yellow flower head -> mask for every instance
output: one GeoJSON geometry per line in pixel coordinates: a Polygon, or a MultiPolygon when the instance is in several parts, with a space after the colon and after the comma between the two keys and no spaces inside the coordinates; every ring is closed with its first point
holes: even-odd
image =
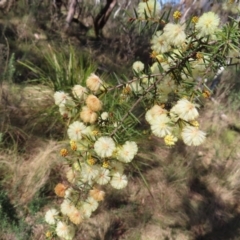
{"type": "Polygon", "coordinates": [[[175,11],[173,14],[174,19],[178,20],[179,19],[180,19],[182,15],[180,11],[175,11]]]}
{"type": "Polygon", "coordinates": [[[66,157],[68,154],[68,150],[64,148],[65,149],[61,149],[60,151],[60,155],[64,157],[66,157]]]}
{"type": "Polygon", "coordinates": [[[175,145],[175,143],[177,140],[177,138],[170,134],[168,136],[167,134],[164,138],[164,141],[167,146],[171,146],[175,145]]]}
{"type": "Polygon", "coordinates": [[[99,131],[97,130],[93,130],[92,133],[95,137],[96,136],[99,134],[99,131]]]}
{"type": "Polygon", "coordinates": [[[87,163],[90,165],[94,165],[96,163],[96,159],[95,159],[91,157],[87,159],[87,163]]]}
{"type": "Polygon", "coordinates": [[[198,128],[199,126],[199,122],[195,120],[191,121],[190,120],[190,124],[195,127],[198,128]]]}
{"type": "Polygon", "coordinates": [[[109,161],[105,160],[104,161],[102,165],[103,168],[109,168],[109,161]]]}
{"type": "Polygon", "coordinates": [[[201,52],[197,52],[196,57],[198,59],[203,59],[204,56],[203,55],[201,52]]]}
{"type": "Polygon", "coordinates": [[[204,98],[209,98],[211,95],[210,91],[206,90],[203,90],[202,94],[204,98]]]}
{"type": "Polygon", "coordinates": [[[123,87],[122,93],[126,95],[131,93],[131,89],[129,85],[127,85],[124,89],[123,87]]]}
{"type": "Polygon", "coordinates": [[[47,237],[45,238],[50,238],[52,235],[53,234],[49,231],[47,231],[45,235],[47,237]]]}
{"type": "Polygon", "coordinates": [[[191,21],[192,21],[192,23],[196,24],[197,23],[199,18],[196,16],[194,16],[191,21]]]}
{"type": "Polygon", "coordinates": [[[78,150],[77,149],[77,145],[75,141],[71,140],[70,143],[71,149],[74,151],[78,150]]]}

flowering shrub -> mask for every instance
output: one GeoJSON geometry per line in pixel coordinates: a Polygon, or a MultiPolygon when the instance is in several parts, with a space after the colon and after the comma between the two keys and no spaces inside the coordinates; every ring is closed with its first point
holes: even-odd
{"type": "MultiPolygon", "coordinates": [[[[133,79],[122,82],[115,86],[105,82],[100,77],[93,73],[88,77],[85,83],[81,82],[73,87],[71,92],[57,91],[54,95],[55,103],[59,108],[59,112],[66,121],[68,125],[69,146],[60,152],[61,156],[65,158],[68,168],[66,175],[69,184],[59,183],[55,188],[55,194],[63,199],[59,210],[53,209],[48,210],[45,217],[46,222],[53,226],[53,232],[63,239],[73,239],[75,231],[74,225],[78,225],[84,220],[89,218],[98,207],[100,201],[104,201],[105,193],[100,187],[109,184],[116,189],[126,188],[128,181],[127,176],[124,171],[127,164],[131,163],[138,152],[137,139],[141,138],[143,133],[148,133],[164,139],[166,146],[174,146],[178,140],[182,140],[188,146],[198,146],[205,141],[206,133],[200,130],[198,120],[200,107],[211,93],[206,84],[207,79],[213,77],[220,68],[231,64],[232,59],[238,48],[239,31],[237,22],[233,20],[225,25],[221,25],[219,16],[212,12],[205,13],[198,18],[194,17],[184,23],[180,23],[181,13],[177,11],[173,15],[173,22],[168,18],[159,17],[160,5],[153,0],[140,2],[136,14],[136,18],[130,20],[134,22],[148,22],[157,30],[152,34],[151,47],[152,66],[146,66],[140,61],[133,62],[133,79]],[[143,116],[148,124],[149,130],[142,129],[138,126],[144,122],[143,116]],[[164,28],[159,30],[155,25],[160,21],[164,28]],[[140,107],[144,107],[145,112],[139,111],[140,107]]],[[[47,236],[53,236],[48,231],[47,236]]]]}

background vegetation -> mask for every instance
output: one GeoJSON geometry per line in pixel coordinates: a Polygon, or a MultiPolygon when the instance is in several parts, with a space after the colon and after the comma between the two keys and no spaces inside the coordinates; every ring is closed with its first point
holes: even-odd
{"type": "MultiPolygon", "coordinates": [[[[94,4],[90,1],[81,5],[79,10],[81,14],[80,22],[73,22],[68,33],[62,31],[66,13],[63,6],[62,12],[56,12],[49,1],[30,1],[20,0],[16,2],[12,1],[2,10],[0,20],[0,152],[0,239],[6,240],[21,239],[45,239],[47,227],[43,220],[46,210],[59,201],[53,193],[54,186],[62,179],[65,167],[58,153],[65,138],[64,122],[53,102],[53,91],[70,88],[79,78],[86,79],[91,72],[95,72],[106,81],[117,81],[117,77],[132,76],[131,64],[138,59],[146,64],[151,61],[149,43],[150,35],[148,30],[139,33],[134,25],[129,24],[127,14],[133,15],[134,0],[127,13],[121,10],[115,18],[111,17],[104,29],[102,38],[95,38],[93,32],[92,17],[101,7],[92,8],[94,4]]],[[[108,195],[106,200],[92,218],[79,227],[76,239],[83,240],[111,239],[146,240],[155,240],[175,239],[179,240],[206,239],[238,240],[240,235],[240,167],[239,163],[240,153],[239,147],[240,137],[240,97],[239,71],[233,68],[224,71],[220,82],[214,90],[214,94],[206,101],[200,122],[202,127],[208,134],[207,142],[200,147],[187,147],[179,142],[175,148],[166,148],[162,141],[153,137],[140,143],[140,152],[135,161],[137,168],[133,171],[129,171],[130,179],[128,187],[122,192],[107,188],[108,195]],[[141,179],[143,175],[146,182],[141,179]]],[[[218,3],[211,7],[218,12],[218,3]]],[[[194,10],[201,11],[200,7],[194,10]]]]}

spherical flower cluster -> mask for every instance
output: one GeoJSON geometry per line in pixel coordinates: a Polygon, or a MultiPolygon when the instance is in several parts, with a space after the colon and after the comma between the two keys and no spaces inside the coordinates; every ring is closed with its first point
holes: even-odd
{"type": "Polygon", "coordinates": [[[153,107],[146,112],[145,117],[146,120],[150,125],[151,123],[155,118],[159,116],[167,113],[167,110],[158,105],[154,105],[153,107]]]}
{"type": "Polygon", "coordinates": [[[196,108],[196,105],[192,103],[186,99],[182,99],[178,101],[176,105],[171,109],[170,113],[173,115],[175,115],[180,118],[186,121],[190,121],[196,119],[199,115],[199,114],[196,108]]]}
{"type": "Polygon", "coordinates": [[[68,225],[65,223],[61,221],[60,220],[57,224],[56,230],[57,236],[64,239],[65,240],[72,240],[75,234],[75,228],[73,226],[69,225],[68,225]]]}
{"type": "Polygon", "coordinates": [[[200,145],[205,141],[206,137],[206,133],[200,130],[196,127],[190,126],[186,126],[182,131],[182,138],[185,144],[191,146],[196,146],[200,145]]]}
{"type": "Polygon", "coordinates": [[[135,142],[131,141],[126,141],[125,144],[117,148],[116,158],[120,161],[126,163],[128,163],[132,161],[136,154],[138,150],[137,144],[135,142]]]}
{"type": "Polygon", "coordinates": [[[172,130],[171,123],[171,119],[167,116],[164,114],[159,116],[158,116],[154,118],[151,122],[151,129],[153,134],[158,137],[164,137],[169,134],[171,134],[172,130]]]}
{"type": "Polygon", "coordinates": [[[119,189],[125,188],[127,186],[128,182],[126,175],[124,175],[118,172],[114,173],[110,182],[110,183],[114,188],[119,189]]]}
{"type": "Polygon", "coordinates": [[[149,1],[140,2],[137,9],[138,17],[144,19],[154,17],[158,15],[160,11],[161,7],[159,2],[155,0],[147,0],[149,1]]]}
{"type": "Polygon", "coordinates": [[[152,40],[151,41],[151,46],[152,50],[156,52],[157,54],[161,54],[167,52],[171,49],[171,47],[169,43],[169,39],[167,39],[165,33],[164,35],[162,31],[157,31],[153,36],[152,40]]]}
{"type": "Polygon", "coordinates": [[[116,148],[115,143],[111,137],[108,137],[104,136],[106,137],[101,137],[96,141],[94,145],[94,149],[98,156],[102,157],[103,158],[107,157],[111,157],[116,148]]]}
{"type": "Polygon", "coordinates": [[[89,95],[86,100],[86,104],[89,109],[91,109],[91,110],[96,112],[101,110],[102,108],[102,102],[94,95],[89,95]]]}
{"type": "Polygon", "coordinates": [[[175,46],[181,46],[186,40],[186,35],[184,29],[185,31],[185,25],[176,24],[170,23],[169,23],[165,25],[164,30],[163,28],[165,38],[168,39],[169,43],[175,46]]]}
{"type": "Polygon", "coordinates": [[[77,99],[82,100],[86,99],[87,95],[87,89],[84,87],[80,85],[75,85],[72,89],[72,93],[74,97],[79,98],[77,99]]]}
{"type": "Polygon", "coordinates": [[[96,75],[93,73],[87,78],[86,82],[86,86],[93,92],[97,92],[100,88],[103,83],[101,79],[96,75]]]}
{"type": "Polygon", "coordinates": [[[80,140],[82,139],[84,132],[85,134],[86,127],[83,123],[79,121],[77,121],[73,122],[73,123],[69,125],[69,127],[67,131],[68,135],[71,140],[76,140],[74,141],[80,140]]]}
{"type": "Polygon", "coordinates": [[[142,72],[144,69],[144,65],[141,61],[137,61],[135,62],[134,62],[132,66],[133,70],[137,73],[142,72]]]}
{"type": "Polygon", "coordinates": [[[73,109],[74,109],[76,105],[73,100],[69,95],[70,94],[63,92],[65,91],[58,91],[54,93],[54,98],[55,104],[59,106],[59,110],[61,115],[68,118],[72,117],[73,113],[73,109]]]}
{"type": "Polygon", "coordinates": [[[50,209],[46,212],[45,216],[45,220],[47,223],[52,225],[56,223],[56,219],[59,214],[59,213],[56,209],[52,208],[54,209],[50,209]]]}
{"type": "Polygon", "coordinates": [[[219,22],[220,24],[220,19],[218,15],[213,12],[206,12],[208,13],[204,13],[201,17],[200,16],[197,23],[196,24],[196,30],[198,31],[199,37],[203,37],[214,34],[218,30],[219,22]]]}

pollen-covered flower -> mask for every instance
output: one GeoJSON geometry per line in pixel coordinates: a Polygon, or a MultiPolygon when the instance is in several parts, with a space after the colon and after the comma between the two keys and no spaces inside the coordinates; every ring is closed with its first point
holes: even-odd
{"type": "Polygon", "coordinates": [[[87,96],[87,89],[84,87],[80,85],[76,85],[72,88],[72,92],[73,96],[74,96],[80,100],[84,100],[87,96]]]}
{"type": "Polygon", "coordinates": [[[167,113],[167,110],[162,108],[162,107],[158,105],[154,105],[153,107],[146,112],[145,117],[146,120],[150,125],[151,123],[155,118],[159,116],[167,113]]]}
{"type": "Polygon", "coordinates": [[[96,112],[101,110],[102,108],[102,102],[94,95],[89,95],[86,100],[86,103],[87,107],[91,109],[91,110],[96,112]]]}
{"type": "Polygon", "coordinates": [[[202,131],[195,127],[191,126],[187,126],[183,128],[181,135],[184,143],[187,145],[192,146],[190,145],[197,146],[201,144],[205,141],[206,137],[206,133],[202,131]]]}
{"type": "Polygon", "coordinates": [[[67,188],[67,186],[63,185],[65,184],[59,183],[55,186],[54,190],[56,195],[60,197],[64,197],[65,196],[65,192],[67,188]]]}
{"type": "Polygon", "coordinates": [[[199,114],[196,108],[196,105],[192,103],[186,99],[180,99],[177,103],[170,111],[171,113],[175,114],[180,118],[186,121],[191,121],[196,119],[199,115],[199,114]]]}
{"type": "Polygon", "coordinates": [[[96,75],[93,73],[87,78],[86,83],[86,85],[91,91],[96,92],[98,91],[103,83],[101,79],[96,75]]]}
{"type": "Polygon", "coordinates": [[[97,113],[93,111],[89,108],[87,106],[83,106],[82,109],[81,113],[80,111],[80,116],[81,120],[85,123],[89,123],[92,124],[96,122],[98,118],[98,117],[97,113]]]}
{"type": "Polygon", "coordinates": [[[89,195],[97,201],[103,201],[105,196],[105,192],[99,189],[95,188],[94,187],[91,191],[90,189],[89,195]]]}
{"type": "Polygon", "coordinates": [[[214,34],[218,28],[220,21],[220,19],[218,15],[213,12],[206,12],[208,13],[204,13],[201,17],[200,16],[197,23],[196,24],[196,29],[198,32],[200,37],[203,37],[209,35],[214,34]]]}
{"type": "Polygon", "coordinates": [[[116,148],[115,143],[111,137],[108,137],[104,136],[106,137],[101,137],[96,141],[94,145],[94,149],[98,156],[102,157],[103,158],[107,157],[111,157],[115,149],[116,148]]]}
{"type": "Polygon", "coordinates": [[[158,137],[165,137],[167,135],[171,134],[172,128],[169,124],[171,123],[170,118],[165,115],[161,115],[154,118],[154,119],[151,123],[151,129],[153,134],[158,137]]]}
{"type": "Polygon", "coordinates": [[[57,236],[64,239],[65,240],[72,240],[74,238],[75,232],[75,228],[72,226],[66,224],[65,222],[60,221],[57,223],[56,232],[57,236]]]}
{"type": "Polygon", "coordinates": [[[135,142],[131,141],[126,141],[123,146],[118,147],[117,150],[116,158],[120,161],[126,163],[128,163],[132,161],[136,154],[138,150],[137,144],[135,142]]]}
{"type": "Polygon", "coordinates": [[[49,224],[55,224],[56,222],[56,218],[59,214],[59,213],[56,209],[52,208],[53,209],[50,209],[46,212],[45,217],[45,221],[49,224]]]}
{"type": "Polygon", "coordinates": [[[160,54],[167,52],[171,49],[171,47],[169,43],[170,43],[169,41],[163,33],[162,31],[157,31],[153,36],[152,40],[151,41],[151,48],[155,53],[160,54]]]}
{"type": "Polygon", "coordinates": [[[76,141],[82,139],[82,135],[84,134],[84,130],[86,130],[86,126],[83,123],[79,121],[76,121],[71,124],[70,124],[68,129],[67,132],[70,139],[76,141]]]}
{"type": "Polygon", "coordinates": [[[137,9],[138,17],[141,18],[145,19],[147,17],[149,18],[157,16],[159,14],[161,7],[159,2],[155,0],[147,0],[149,1],[140,2],[137,9]]]}
{"type": "Polygon", "coordinates": [[[111,181],[110,182],[111,186],[117,189],[122,189],[126,187],[128,182],[127,177],[127,176],[122,174],[118,172],[117,172],[113,174],[112,177],[111,181]]]}
{"type": "Polygon", "coordinates": [[[132,66],[133,70],[138,73],[143,71],[144,69],[144,64],[140,61],[135,61],[132,66]]]}
{"type": "Polygon", "coordinates": [[[184,29],[185,31],[185,25],[175,24],[171,23],[167,23],[169,24],[166,24],[163,30],[164,30],[164,32],[165,38],[169,40],[169,42],[175,46],[178,46],[183,44],[186,40],[186,35],[184,29]]]}

